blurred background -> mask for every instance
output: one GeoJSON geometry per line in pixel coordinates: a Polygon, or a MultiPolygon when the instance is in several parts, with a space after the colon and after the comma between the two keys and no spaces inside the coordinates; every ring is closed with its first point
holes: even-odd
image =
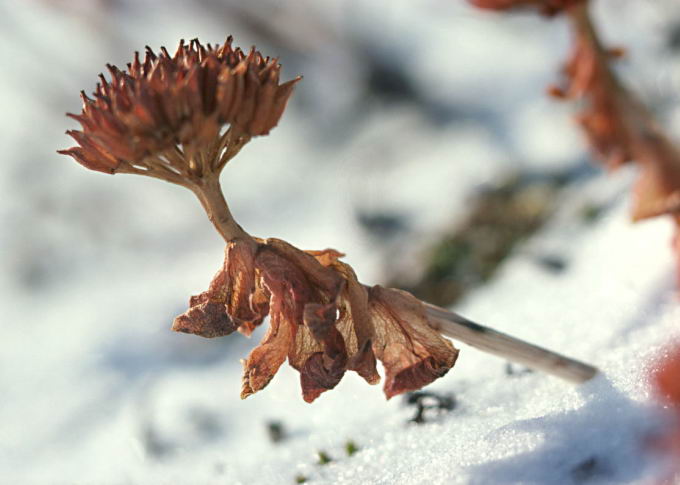
{"type": "MultiPolygon", "coordinates": [[[[73,145],[63,131],[76,127],[63,113],[80,111],[79,90],[92,91],[107,62],[124,67],[137,49],[166,47],[172,52],[180,38],[221,44],[229,33],[244,50],[255,44],[263,54],[281,58],[284,80],[303,74],[281,123],[268,137],[254,139],[225,170],[221,179],[234,216],[252,235],[283,238],[304,249],[335,248],[345,253],[362,281],[409,288],[420,297],[442,305],[463,304],[505,270],[504,261],[512,254],[544,279],[566,274],[580,241],[566,238],[615,212],[624,225],[630,172],[623,170],[605,182],[599,169],[591,167],[587,148],[571,117],[574,107],[548,99],[544,88],[555,80],[570,43],[567,25],[559,18],[549,21],[530,13],[501,15],[474,10],[462,0],[389,1],[175,0],[0,0],[0,151],[0,249],[3,346],[0,357],[0,481],[7,483],[157,483],[160,476],[172,483],[254,483],[292,483],[294,477],[311,475],[318,448],[337,446],[374,420],[401,424],[412,413],[396,400],[385,405],[379,391],[351,379],[310,407],[301,402],[295,374],[286,368],[266,391],[242,403],[238,398],[240,362],[263,334],[208,340],[169,331],[173,317],[186,309],[189,296],[204,290],[223,259],[223,245],[191,192],[144,177],[93,173],[55,151],[73,145]],[[561,224],[558,238],[533,238],[551,224],[561,224]],[[365,414],[345,404],[353,397],[367,402],[365,414]],[[278,433],[290,438],[287,448],[276,445],[278,433]],[[274,465],[263,465],[263,456],[272,457],[274,465]]],[[[618,65],[620,75],[654,110],[672,134],[680,133],[680,13],[675,0],[598,0],[594,14],[606,41],[627,47],[628,57],[618,65]]],[[[668,270],[658,283],[667,294],[671,285],[668,270]]],[[[663,254],[666,239],[649,239],[663,254]]],[[[670,238],[670,228],[651,229],[670,238]]],[[[470,303],[482,318],[485,306],[470,303]]]]}

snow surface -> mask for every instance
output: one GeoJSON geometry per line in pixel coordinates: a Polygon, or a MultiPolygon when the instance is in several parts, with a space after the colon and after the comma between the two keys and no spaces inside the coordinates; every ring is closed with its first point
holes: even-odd
{"type": "MultiPolygon", "coordinates": [[[[203,290],[222,260],[221,242],[189,192],[145,178],[94,174],[53,152],[72,143],[61,133],[74,125],[62,113],[79,110],[77,91],[91,89],[105,62],[122,64],[145,45],[173,47],[180,37],[219,42],[230,32],[243,47],[256,42],[263,51],[281,55],[287,77],[302,72],[306,76],[280,126],[269,137],[253,141],[225,171],[223,182],[234,213],[251,234],[282,237],[303,248],[338,247],[365,283],[379,283],[391,257],[415,261],[414,251],[465,214],[466,202],[480,186],[518,168],[544,170],[584,164],[586,151],[565,106],[545,100],[542,88],[552,80],[568,41],[564,24],[527,15],[501,16],[478,12],[454,0],[400,1],[252,2],[250,16],[279,18],[269,42],[225,7],[238,5],[213,1],[32,1],[0,2],[1,121],[0,290],[3,306],[0,372],[0,482],[16,484],[293,483],[298,475],[314,483],[380,484],[499,483],[651,483],[664,467],[648,450],[648,442],[667,422],[647,382],[654,360],[680,332],[673,259],[668,247],[672,229],[667,219],[631,226],[626,192],[635,174],[591,175],[561,195],[558,213],[543,230],[515,253],[492,282],[469,295],[455,310],[474,320],[598,366],[603,374],[588,384],[576,387],[538,373],[506,375],[504,361],[463,346],[457,367],[427,389],[456,397],[455,410],[427,417],[425,425],[408,423],[415,410],[398,397],[386,403],[380,390],[350,375],[310,406],[301,400],[296,373],[285,366],[267,389],[245,401],[239,400],[240,363],[263,332],[248,340],[239,336],[213,341],[170,332],[170,321],[185,309],[189,295],[203,290]],[[365,96],[366,55],[397,63],[420,95],[415,102],[389,103],[365,96]],[[379,242],[356,223],[358,210],[397,215],[407,222],[394,238],[379,242]],[[566,259],[567,269],[558,275],[544,270],[536,258],[556,254],[566,259]],[[579,214],[589,202],[606,208],[602,217],[587,225],[579,214]],[[282,422],[288,439],[276,445],[267,436],[267,422],[282,422]],[[319,450],[333,458],[327,466],[317,464],[319,450]],[[360,451],[347,457],[346,442],[355,442],[360,451]]],[[[608,38],[632,48],[621,74],[653,104],[673,98],[679,62],[663,49],[663,33],[680,20],[671,1],[601,0],[597,12],[608,38]]],[[[677,129],[680,111],[668,102],[659,111],[677,129]]]]}

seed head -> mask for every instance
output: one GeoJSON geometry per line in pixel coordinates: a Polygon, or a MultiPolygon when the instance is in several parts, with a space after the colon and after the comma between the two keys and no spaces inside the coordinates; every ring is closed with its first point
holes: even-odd
{"type": "Polygon", "coordinates": [[[239,48],[233,48],[230,36],[223,45],[203,46],[196,38],[187,45],[182,40],[173,56],[164,47],[157,55],[147,46],[143,61],[137,52],[125,71],[107,64],[110,81],[102,74],[91,99],[82,91],[83,109],[80,114],[67,114],[81,124],[82,129],[67,132],[80,145],[59,152],[73,157],[86,168],[107,173],[123,172],[148,174],[154,176],[165,173],[167,179],[179,183],[182,177],[201,177],[205,171],[218,172],[224,165],[251,137],[266,134],[278,123],[298,78],[279,85],[281,66],[276,59],[265,57],[253,48],[247,55],[239,48]],[[171,172],[180,177],[172,177],[166,172],[171,172]]]}

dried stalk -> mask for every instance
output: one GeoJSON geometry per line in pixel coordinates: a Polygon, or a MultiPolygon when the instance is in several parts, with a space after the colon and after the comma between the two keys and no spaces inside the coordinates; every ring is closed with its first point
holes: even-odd
{"type": "Polygon", "coordinates": [[[480,350],[549,374],[578,384],[588,381],[598,373],[598,369],[592,366],[513,337],[473,322],[460,315],[430,304],[424,303],[433,328],[448,337],[465,343],[480,350]]]}

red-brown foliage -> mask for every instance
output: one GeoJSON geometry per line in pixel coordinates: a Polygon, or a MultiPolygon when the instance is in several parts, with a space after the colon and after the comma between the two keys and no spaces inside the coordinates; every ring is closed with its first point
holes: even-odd
{"type": "Polygon", "coordinates": [[[227,244],[224,265],[216,275],[207,291],[190,299],[190,310],[175,319],[173,330],[209,337],[225,335],[237,330],[249,336],[268,314],[271,324],[259,346],[253,350],[244,363],[242,398],[246,397],[264,388],[287,358],[290,365],[300,372],[303,398],[310,403],[323,392],[335,388],[347,370],[354,370],[370,384],[377,384],[380,379],[376,369],[376,359],[382,361],[386,375],[384,391],[387,398],[420,388],[445,374],[455,363],[458,351],[430,325],[422,303],[408,293],[378,286],[368,288],[359,283],[351,267],[339,260],[342,255],[334,250],[304,252],[279,239],[255,240],[237,240],[227,244]]]}

